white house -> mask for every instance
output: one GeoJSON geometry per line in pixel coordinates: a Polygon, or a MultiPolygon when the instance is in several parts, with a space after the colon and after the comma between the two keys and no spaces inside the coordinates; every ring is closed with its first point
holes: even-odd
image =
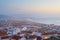
{"type": "Polygon", "coordinates": [[[27,40],[25,39],[27,38],[23,37],[19,40],[27,40]]]}
{"type": "Polygon", "coordinates": [[[32,35],[41,36],[42,34],[43,33],[37,32],[33,32],[32,35]]]}
{"type": "Polygon", "coordinates": [[[22,29],[23,31],[27,30],[27,27],[23,27],[22,29]]]}
{"type": "Polygon", "coordinates": [[[16,27],[8,27],[8,31],[7,32],[8,36],[15,35],[20,32],[20,28],[16,27]]]}

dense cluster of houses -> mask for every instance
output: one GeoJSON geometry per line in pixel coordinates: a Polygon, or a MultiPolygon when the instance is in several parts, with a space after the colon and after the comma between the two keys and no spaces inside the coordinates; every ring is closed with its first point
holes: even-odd
{"type": "Polygon", "coordinates": [[[42,31],[40,28],[42,27],[38,27],[34,26],[29,27],[26,25],[24,25],[20,27],[11,26],[7,27],[0,27],[0,40],[42,40],[50,38],[52,36],[56,37],[60,35],[60,34],[58,34],[55,32],[46,33],[46,31],[42,31]],[[40,29],[40,30],[39,31],[39,29],[40,29]]]}
{"type": "MultiPolygon", "coordinates": [[[[52,37],[52,36],[59,39],[60,40],[60,26],[59,26],[52,24],[46,24],[34,22],[28,20],[24,18],[25,19],[20,18],[16,19],[18,18],[11,18],[13,19],[7,18],[8,19],[2,18],[0,18],[0,40],[46,40],[52,37]]],[[[53,40],[52,38],[51,40],[53,40]]]]}

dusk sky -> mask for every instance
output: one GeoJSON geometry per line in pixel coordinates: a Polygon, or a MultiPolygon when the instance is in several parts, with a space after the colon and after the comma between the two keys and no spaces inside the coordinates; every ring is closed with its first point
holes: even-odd
{"type": "Polygon", "coordinates": [[[43,16],[49,16],[56,17],[54,16],[59,17],[60,17],[59,14],[60,16],[60,0],[0,0],[0,14],[30,14],[34,15],[35,14],[40,14],[36,16],[38,16],[42,15],[43,16]]]}

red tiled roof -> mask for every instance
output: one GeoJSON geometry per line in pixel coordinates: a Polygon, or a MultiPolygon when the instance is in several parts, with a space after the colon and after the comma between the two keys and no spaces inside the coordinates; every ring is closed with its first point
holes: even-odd
{"type": "Polygon", "coordinates": [[[0,30],[0,36],[6,36],[7,34],[8,33],[2,30],[0,30]]]}
{"type": "Polygon", "coordinates": [[[23,37],[19,36],[14,35],[13,34],[12,39],[16,39],[17,40],[23,37]]]}

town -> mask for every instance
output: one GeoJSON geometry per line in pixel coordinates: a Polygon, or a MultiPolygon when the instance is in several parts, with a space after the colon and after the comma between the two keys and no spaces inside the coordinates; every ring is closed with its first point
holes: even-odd
{"type": "Polygon", "coordinates": [[[10,20],[2,23],[1,24],[2,20],[0,23],[0,40],[60,40],[60,26],[59,26],[52,24],[46,24],[33,22],[25,20],[26,21],[15,21],[17,20],[13,21],[10,20]]]}

